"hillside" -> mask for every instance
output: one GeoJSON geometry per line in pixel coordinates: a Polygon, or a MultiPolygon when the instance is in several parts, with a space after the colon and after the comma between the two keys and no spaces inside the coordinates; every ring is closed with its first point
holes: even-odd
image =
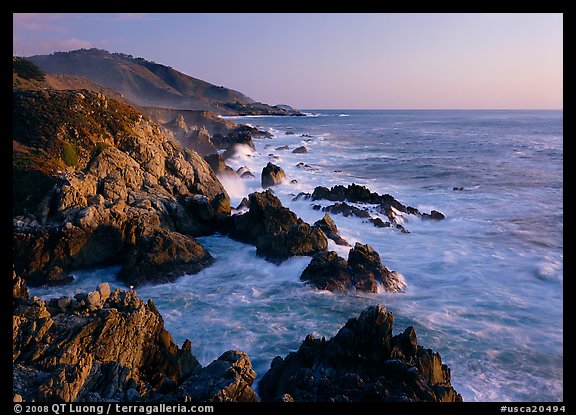
{"type": "Polygon", "coordinates": [[[259,103],[237,91],[212,84],[184,74],[170,67],[143,59],[120,53],[112,53],[97,49],[82,49],[69,52],[58,52],[48,55],[38,55],[27,58],[36,64],[47,74],[65,74],[85,77],[98,84],[114,89],[131,101],[140,106],[192,110],[206,110],[219,114],[234,115],[238,114],[295,115],[300,113],[290,109],[259,103]]]}

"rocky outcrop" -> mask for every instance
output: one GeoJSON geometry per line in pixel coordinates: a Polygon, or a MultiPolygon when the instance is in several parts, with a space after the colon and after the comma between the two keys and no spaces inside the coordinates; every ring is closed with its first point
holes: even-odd
{"type": "Polygon", "coordinates": [[[350,246],[348,242],[341,237],[339,233],[336,225],[333,220],[327,212],[323,218],[315,222],[313,226],[322,230],[328,238],[333,240],[337,245],[346,246],[350,246]]]}
{"type": "Polygon", "coordinates": [[[346,217],[351,216],[355,216],[361,218],[370,218],[371,216],[367,209],[362,209],[355,207],[357,206],[350,205],[345,202],[337,203],[322,208],[322,211],[329,212],[336,214],[341,214],[346,217]]]}
{"type": "MultiPolygon", "coordinates": [[[[437,211],[433,210],[430,214],[422,213],[417,209],[413,207],[404,205],[388,194],[380,195],[378,193],[372,192],[364,186],[360,186],[353,183],[347,187],[340,185],[335,186],[329,189],[325,187],[319,186],[315,188],[311,196],[311,200],[322,200],[338,201],[342,202],[326,207],[325,210],[334,213],[341,213],[346,216],[352,215],[369,218],[371,217],[367,209],[360,209],[354,206],[348,205],[345,201],[357,203],[372,204],[377,212],[384,214],[389,220],[391,225],[405,233],[409,233],[403,225],[403,220],[398,217],[405,214],[414,215],[426,219],[434,219],[439,220],[444,219],[444,215],[437,211]]],[[[383,221],[376,221],[369,219],[376,227],[388,227],[383,221]]]]}
{"type": "Polygon", "coordinates": [[[12,288],[13,308],[15,308],[23,301],[28,300],[29,296],[28,290],[25,284],[25,281],[20,277],[16,275],[15,271],[13,271],[12,288]]]}
{"type": "Polygon", "coordinates": [[[251,386],[256,378],[256,373],[252,368],[249,356],[245,352],[231,350],[224,353],[217,359],[182,383],[175,392],[165,397],[165,401],[176,400],[180,402],[259,402],[258,398],[251,386]]]}
{"type": "Polygon", "coordinates": [[[312,259],[300,276],[301,280],[314,286],[320,290],[326,290],[336,292],[345,292],[351,289],[354,285],[353,280],[347,261],[332,250],[327,252],[320,252],[314,255],[312,259]]]}
{"type": "Polygon", "coordinates": [[[211,154],[217,151],[216,145],[214,145],[208,132],[205,128],[192,128],[188,134],[181,142],[183,146],[192,149],[201,155],[211,154]]]}
{"type": "Polygon", "coordinates": [[[139,244],[134,246],[127,256],[117,278],[132,286],[136,287],[148,283],[157,283],[170,282],[185,274],[194,274],[213,263],[213,257],[193,238],[176,232],[164,230],[158,230],[154,234],[142,238],[139,244]]]}
{"type": "MultiPolygon", "coordinates": [[[[15,101],[15,134],[30,148],[39,148],[54,159],[49,163],[44,159],[29,160],[31,152],[18,154],[14,161],[19,177],[26,177],[27,172],[39,168],[56,183],[44,193],[38,204],[28,209],[26,216],[14,216],[13,252],[15,271],[31,285],[62,283],[69,281],[68,271],[76,268],[122,263],[128,253],[139,250],[138,244],[148,244],[151,236],[161,229],[191,236],[207,235],[219,230],[230,214],[229,197],[213,171],[197,152],[182,147],[157,125],[146,120],[133,109],[87,91],[80,96],[76,91],[19,91],[15,101]],[[63,170],[57,168],[62,153],[57,147],[61,141],[68,152],[67,161],[75,154],[74,163],[63,170]],[[67,136],[49,142],[45,128],[66,131],[67,136]],[[46,114],[47,119],[39,119],[33,111],[46,114]]],[[[33,183],[24,182],[17,185],[35,193],[33,183]]]]}
{"type": "Polygon", "coordinates": [[[379,286],[382,286],[384,290],[394,292],[402,291],[406,286],[402,278],[397,272],[390,270],[382,264],[379,254],[370,246],[357,243],[349,252],[347,261],[332,251],[328,252],[321,252],[314,255],[311,261],[300,276],[301,280],[310,284],[321,290],[327,290],[337,292],[344,292],[354,289],[359,291],[378,292],[379,286]]]}
{"type": "Polygon", "coordinates": [[[116,290],[105,299],[99,291],[77,296],[62,307],[52,307],[42,300],[30,299],[13,312],[13,340],[14,392],[19,394],[27,401],[80,401],[92,398],[123,400],[129,389],[135,389],[141,397],[151,398],[166,389],[174,388],[193,373],[200,371],[200,365],[191,353],[191,344],[187,340],[181,349],[177,347],[169,333],[164,329],[163,320],[151,300],[146,304],[136,296],[135,292],[116,290]]]}
{"type": "Polygon", "coordinates": [[[36,298],[27,300],[13,310],[13,395],[19,395],[26,402],[33,401],[170,401],[191,399],[195,401],[253,401],[258,400],[251,386],[256,376],[246,353],[230,350],[203,369],[191,352],[191,342],[187,339],[180,349],[174,342],[152,300],[146,303],[137,297],[134,291],[110,290],[108,283],[101,283],[95,291],[75,294],[74,298],[63,297],[46,302],[36,298]]]}
{"type": "Polygon", "coordinates": [[[246,213],[232,216],[230,230],[230,237],[239,241],[252,244],[257,247],[257,255],[262,256],[273,262],[281,262],[291,256],[300,255],[312,255],[317,252],[325,251],[328,245],[326,236],[320,229],[311,227],[287,208],[283,207],[280,201],[270,189],[262,193],[256,192],[249,195],[249,209],[246,213]]]}
{"type": "Polygon", "coordinates": [[[226,165],[224,158],[220,153],[214,153],[204,156],[205,161],[209,164],[218,177],[227,176],[237,178],[239,178],[239,174],[233,169],[229,166],[226,165]]]}
{"type": "Polygon", "coordinates": [[[269,162],[262,170],[261,179],[261,185],[264,189],[280,184],[285,178],[285,174],[284,170],[280,167],[269,162]]]}
{"type": "Polygon", "coordinates": [[[278,356],[272,362],[270,370],[265,374],[259,384],[259,394],[264,401],[283,400],[292,400],[296,402],[361,402],[416,401],[449,402],[462,401],[462,397],[452,388],[450,370],[442,361],[440,355],[419,345],[414,328],[410,326],[401,333],[393,336],[393,315],[380,305],[366,308],[358,318],[352,318],[329,340],[315,338],[309,334],[297,351],[289,354],[284,358],[278,356]]]}

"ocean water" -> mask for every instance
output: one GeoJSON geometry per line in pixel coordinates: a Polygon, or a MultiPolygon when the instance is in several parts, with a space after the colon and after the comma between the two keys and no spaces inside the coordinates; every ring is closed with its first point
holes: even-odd
{"type": "MultiPolygon", "coordinates": [[[[377,228],[359,218],[331,215],[345,240],[370,244],[380,253],[383,264],[403,275],[408,288],[402,293],[349,293],[345,295],[318,291],[298,281],[310,257],[295,257],[277,266],[255,256],[255,248],[218,235],[198,239],[217,259],[212,267],[168,284],[138,288],[140,298],[153,298],[177,344],[189,338],[193,352],[204,366],[230,348],[249,352],[259,381],[275,356],[295,351],[308,333],[331,338],[344,323],[370,305],[383,304],[395,315],[395,335],[409,325],[415,326],[420,344],[439,352],[451,370],[453,387],[468,401],[563,401],[563,111],[310,111],[307,117],[238,117],[233,119],[273,132],[274,139],[255,139],[256,151],[241,147],[228,164],[235,168],[246,166],[257,179],[223,180],[235,207],[249,192],[260,191],[260,171],[269,160],[286,170],[287,181],[273,190],[285,205],[311,225],[325,213],[312,209],[310,200],[292,200],[300,192],[312,192],[315,186],[359,184],[425,212],[435,209],[447,216],[444,221],[423,221],[411,215],[404,218],[409,235],[392,228],[377,228]],[[305,144],[309,153],[295,155],[291,150],[305,144]],[[290,150],[275,150],[286,144],[290,150]]],[[[125,289],[114,277],[119,267],[76,272],[74,284],[64,287],[30,289],[31,294],[47,298],[93,289],[101,280],[125,289]]],[[[329,242],[329,248],[346,258],[348,249],[329,242]]]]}

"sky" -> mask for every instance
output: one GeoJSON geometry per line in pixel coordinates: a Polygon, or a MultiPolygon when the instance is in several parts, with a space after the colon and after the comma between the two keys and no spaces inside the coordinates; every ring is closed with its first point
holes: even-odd
{"type": "Polygon", "coordinates": [[[107,14],[97,13],[15,13],[13,17],[13,55],[27,56],[94,47],[113,52],[121,52],[166,65],[194,77],[240,91],[255,100],[271,104],[287,104],[300,109],[563,109],[563,17],[562,13],[474,14],[297,13],[170,14],[126,13],[107,14]]]}

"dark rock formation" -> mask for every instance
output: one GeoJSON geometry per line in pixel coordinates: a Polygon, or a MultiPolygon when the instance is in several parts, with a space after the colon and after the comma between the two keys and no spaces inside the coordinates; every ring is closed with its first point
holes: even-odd
{"type": "Polygon", "coordinates": [[[362,218],[371,218],[369,211],[366,209],[361,209],[354,206],[350,205],[345,202],[341,202],[322,208],[322,211],[329,212],[336,214],[341,214],[346,217],[350,216],[354,216],[362,218]]]}
{"type": "Polygon", "coordinates": [[[249,195],[249,211],[241,215],[232,215],[230,237],[239,241],[252,244],[257,247],[257,255],[262,256],[273,262],[280,262],[293,255],[310,255],[327,249],[327,239],[325,235],[320,229],[311,227],[287,208],[283,207],[279,199],[270,190],[261,193],[256,192],[249,195]]]}
{"type": "Polygon", "coordinates": [[[175,232],[164,230],[158,230],[153,234],[145,237],[129,252],[117,277],[128,285],[136,287],[149,283],[155,283],[170,282],[185,274],[193,274],[212,264],[213,258],[198,242],[191,237],[175,232]]]}
{"type": "Polygon", "coordinates": [[[379,254],[370,246],[361,244],[357,242],[354,247],[349,251],[348,264],[354,277],[356,289],[367,290],[376,292],[374,283],[377,282],[382,284],[386,291],[400,291],[404,289],[405,285],[400,276],[395,271],[391,271],[382,264],[379,254]]]}
{"type": "Polygon", "coordinates": [[[285,150],[289,150],[289,149],[288,145],[283,145],[285,146],[281,146],[274,149],[278,151],[285,150]]]}
{"type": "Polygon", "coordinates": [[[368,245],[357,243],[349,252],[348,261],[340,257],[334,252],[321,252],[313,256],[311,261],[300,277],[302,281],[312,284],[318,289],[342,292],[353,289],[377,293],[379,284],[387,291],[397,292],[402,290],[406,287],[398,272],[391,271],[381,263],[379,254],[368,245]]]}
{"type": "Polygon", "coordinates": [[[429,220],[441,220],[445,219],[445,217],[442,213],[435,210],[432,210],[430,214],[424,213],[422,215],[422,219],[429,220]]]}
{"type": "Polygon", "coordinates": [[[331,340],[318,339],[309,334],[297,351],[289,354],[284,358],[279,356],[274,359],[269,370],[259,383],[259,393],[264,401],[281,400],[286,393],[296,402],[347,402],[422,401],[445,402],[462,401],[462,397],[450,385],[450,370],[442,361],[440,355],[419,345],[413,327],[408,327],[403,333],[393,336],[393,315],[382,306],[378,305],[365,309],[358,318],[351,318],[331,340]]]}
{"type": "Polygon", "coordinates": [[[303,281],[309,283],[321,290],[327,290],[335,292],[346,292],[354,286],[352,276],[346,260],[333,251],[315,253],[309,264],[299,278],[303,281]]]}
{"type": "Polygon", "coordinates": [[[381,219],[377,217],[375,218],[370,218],[369,221],[376,227],[380,228],[389,227],[391,226],[390,222],[385,222],[381,219]]]}
{"type": "Polygon", "coordinates": [[[292,153],[300,154],[307,153],[308,151],[308,149],[304,146],[300,146],[293,150],[292,153]]]}
{"type": "Polygon", "coordinates": [[[245,352],[231,350],[226,352],[200,371],[187,379],[175,392],[164,399],[169,401],[174,400],[181,402],[258,402],[259,400],[251,386],[257,374],[253,371],[249,356],[245,352]]]}
{"type": "Polygon", "coordinates": [[[236,170],[236,174],[241,177],[246,175],[247,178],[249,174],[251,177],[255,177],[253,175],[247,167],[243,166],[244,167],[241,167],[236,170]]]}
{"type": "Polygon", "coordinates": [[[256,375],[253,371],[248,356],[243,352],[229,351],[203,369],[191,352],[191,342],[187,339],[180,349],[174,342],[152,300],[145,303],[137,297],[134,291],[111,291],[106,282],[90,293],[78,293],[72,298],[64,297],[47,302],[34,298],[23,302],[13,313],[13,393],[26,402],[33,401],[67,402],[76,401],[169,401],[183,400],[206,401],[257,401],[251,386],[256,375]]]}
{"type": "MultiPolygon", "coordinates": [[[[350,246],[348,242],[341,237],[339,233],[336,225],[327,212],[323,218],[314,223],[313,227],[321,229],[329,239],[331,239],[338,245],[346,246],[350,246]]],[[[296,196],[296,200],[298,200],[298,196],[296,196]]]]}
{"type": "Polygon", "coordinates": [[[266,133],[257,130],[251,127],[242,125],[238,125],[237,127],[229,132],[225,135],[220,134],[216,134],[210,139],[217,149],[221,149],[228,150],[238,144],[245,145],[255,150],[255,146],[252,138],[253,134],[261,134],[265,135],[266,133]]]}
{"type": "MultiPolygon", "coordinates": [[[[388,194],[380,195],[378,193],[372,192],[364,186],[360,186],[353,183],[346,187],[339,185],[335,186],[330,189],[320,186],[316,187],[311,197],[313,201],[322,199],[333,201],[345,201],[378,205],[374,208],[379,212],[387,216],[391,224],[405,233],[409,233],[404,227],[401,222],[397,217],[398,213],[419,216],[423,219],[444,219],[444,215],[437,211],[432,211],[431,214],[422,213],[417,209],[413,207],[404,205],[388,194]]],[[[325,209],[333,213],[341,213],[347,216],[351,214],[362,217],[370,218],[369,212],[362,213],[362,210],[358,211],[357,208],[349,205],[344,202],[341,204],[336,204],[325,209]]],[[[371,221],[378,227],[384,227],[383,223],[371,221]]]]}
{"type": "Polygon", "coordinates": [[[226,176],[238,178],[240,177],[236,171],[230,167],[226,165],[223,155],[216,153],[215,153],[204,156],[204,160],[208,163],[218,177],[226,176]]]}
{"type": "MultiPolygon", "coordinates": [[[[364,186],[360,186],[353,183],[346,187],[339,185],[335,186],[330,189],[320,186],[316,187],[312,195],[312,200],[316,200],[323,199],[333,201],[339,201],[358,202],[371,204],[375,204],[393,207],[401,212],[407,213],[409,208],[399,202],[392,196],[388,194],[380,195],[374,192],[372,192],[364,186]]],[[[412,207],[413,213],[418,211],[412,207]]]]}
{"type": "Polygon", "coordinates": [[[261,184],[264,189],[274,186],[281,183],[285,179],[285,175],[284,170],[280,167],[269,162],[262,170],[261,179],[261,184]]]}

